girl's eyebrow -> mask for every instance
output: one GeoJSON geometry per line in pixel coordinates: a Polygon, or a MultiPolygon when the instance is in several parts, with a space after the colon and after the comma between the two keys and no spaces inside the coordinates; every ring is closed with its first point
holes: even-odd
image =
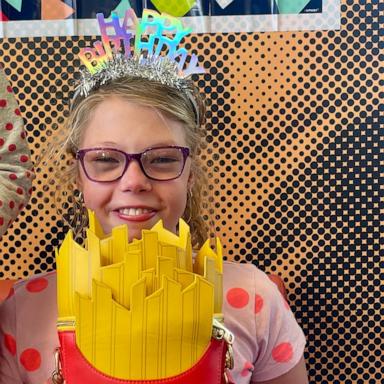
{"type": "MultiPolygon", "coordinates": [[[[170,146],[177,146],[182,145],[173,140],[169,140],[167,141],[163,141],[154,143],[141,148],[138,152],[141,152],[151,148],[165,147],[170,146]]],[[[118,143],[111,141],[106,141],[104,142],[103,142],[92,145],[93,148],[101,148],[103,147],[108,148],[108,147],[112,148],[121,149],[121,145],[118,143]]]]}

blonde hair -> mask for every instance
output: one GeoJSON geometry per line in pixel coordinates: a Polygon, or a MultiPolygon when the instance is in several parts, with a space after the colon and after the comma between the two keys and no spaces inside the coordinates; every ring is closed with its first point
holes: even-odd
{"type": "MultiPolygon", "coordinates": [[[[191,171],[193,179],[192,187],[187,194],[187,203],[183,218],[191,228],[192,245],[199,248],[208,237],[208,230],[202,215],[202,209],[205,203],[205,196],[208,190],[207,185],[207,178],[200,162],[199,155],[204,143],[204,123],[205,109],[203,101],[196,88],[192,88],[188,93],[180,91],[157,82],[146,79],[127,77],[112,81],[93,91],[85,98],[78,95],[74,98],[69,115],[64,126],[65,132],[64,137],[55,143],[53,151],[57,154],[64,151],[70,154],[73,159],[78,149],[87,126],[97,106],[109,97],[116,96],[140,105],[154,108],[163,116],[181,123],[183,127],[187,145],[190,149],[191,163],[191,171]]],[[[55,198],[58,207],[64,218],[72,217],[68,223],[76,235],[80,235],[87,224],[87,216],[85,207],[79,204],[78,193],[75,187],[78,174],[78,163],[72,159],[59,169],[55,198]],[[63,197],[69,190],[69,196],[65,196],[73,206],[67,215],[63,214],[64,210],[68,208],[67,203],[63,210],[63,197]]]]}

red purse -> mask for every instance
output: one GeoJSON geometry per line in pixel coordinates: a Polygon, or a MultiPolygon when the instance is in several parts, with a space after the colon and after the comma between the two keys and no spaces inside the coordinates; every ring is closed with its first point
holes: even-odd
{"type": "Polygon", "coordinates": [[[105,374],[96,369],[87,361],[79,349],[76,344],[76,337],[74,331],[59,331],[60,348],[56,351],[56,369],[52,377],[53,384],[83,384],[87,383],[98,384],[203,384],[234,384],[225,370],[233,368],[231,340],[226,336],[224,332],[217,332],[216,328],[216,335],[212,338],[210,343],[202,357],[189,369],[175,376],[160,379],[146,380],[126,380],[112,377],[105,374]]]}

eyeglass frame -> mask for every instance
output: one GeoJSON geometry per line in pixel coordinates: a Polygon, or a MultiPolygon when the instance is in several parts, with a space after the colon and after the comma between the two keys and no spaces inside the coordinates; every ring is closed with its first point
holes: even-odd
{"type": "Polygon", "coordinates": [[[129,165],[132,160],[136,160],[139,165],[141,170],[146,177],[152,180],[159,181],[169,181],[174,180],[180,177],[183,172],[185,167],[186,161],[190,154],[190,150],[188,147],[176,146],[162,146],[160,147],[151,147],[146,149],[142,152],[134,153],[127,153],[123,151],[116,148],[104,147],[99,147],[80,149],[76,151],[75,156],[76,160],[79,160],[83,170],[86,176],[90,181],[100,183],[107,183],[114,182],[122,178],[127,170],[129,165]],[[165,149],[167,148],[174,148],[180,150],[183,156],[183,165],[179,174],[175,177],[167,179],[160,179],[154,178],[148,175],[144,168],[142,163],[141,158],[145,153],[152,150],[161,149],[165,149]],[[89,175],[84,164],[84,158],[86,153],[98,150],[103,151],[111,151],[118,152],[124,155],[125,159],[125,166],[120,176],[115,179],[106,181],[101,181],[92,179],[89,175]]]}

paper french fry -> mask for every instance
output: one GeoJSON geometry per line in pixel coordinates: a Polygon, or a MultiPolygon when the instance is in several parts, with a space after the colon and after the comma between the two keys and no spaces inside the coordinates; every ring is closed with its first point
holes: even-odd
{"type": "Polygon", "coordinates": [[[158,290],[148,297],[146,301],[146,312],[151,315],[146,317],[146,323],[144,328],[146,335],[145,348],[147,361],[151,361],[151,364],[146,364],[145,371],[145,377],[161,377],[161,356],[163,340],[163,335],[162,331],[163,323],[163,305],[164,303],[163,290],[158,290]]]}
{"type": "Polygon", "coordinates": [[[156,282],[155,284],[156,278],[156,270],[155,268],[151,268],[141,272],[140,276],[145,278],[146,280],[146,292],[147,296],[151,295],[155,290],[156,282]]]}
{"type": "Polygon", "coordinates": [[[114,320],[116,332],[113,336],[115,349],[111,353],[111,360],[113,363],[113,370],[110,374],[116,377],[130,377],[130,364],[132,353],[132,349],[126,346],[132,345],[131,338],[131,312],[117,303],[114,304],[114,320]]]}
{"type": "Polygon", "coordinates": [[[93,328],[93,308],[91,300],[87,297],[79,294],[75,294],[76,321],[76,337],[77,343],[83,354],[89,361],[94,361],[94,350],[93,335],[94,337],[93,328]]]}
{"type": "Polygon", "coordinates": [[[116,263],[120,262],[124,260],[124,256],[127,250],[127,243],[126,239],[128,238],[128,229],[126,225],[121,225],[112,229],[112,263],[116,263]]]}
{"type": "Polygon", "coordinates": [[[163,325],[162,335],[163,333],[163,350],[162,350],[164,358],[162,360],[163,373],[162,377],[166,377],[174,375],[180,371],[181,365],[180,357],[181,353],[181,345],[182,341],[180,324],[182,324],[182,311],[180,310],[182,302],[181,289],[181,285],[177,282],[167,276],[163,276],[162,281],[162,286],[164,290],[163,325]]]}
{"type": "Polygon", "coordinates": [[[141,244],[142,246],[143,268],[146,269],[156,267],[156,263],[158,255],[158,234],[155,232],[146,230],[142,230],[142,240],[141,244]]]}
{"type": "Polygon", "coordinates": [[[57,276],[57,283],[58,307],[59,317],[74,316],[74,296],[75,292],[86,295],[91,295],[91,288],[89,280],[83,276],[88,276],[89,272],[89,267],[88,252],[75,242],[71,232],[69,232],[63,242],[59,251],[56,251],[56,261],[57,267],[60,272],[57,276]]]}
{"type": "Polygon", "coordinates": [[[144,366],[145,361],[143,348],[145,343],[145,338],[146,334],[143,329],[143,325],[145,321],[145,315],[144,311],[145,307],[145,303],[144,299],[146,294],[145,279],[143,278],[131,287],[131,322],[130,326],[131,338],[131,342],[130,347],[133,352],[131,355],[131,360],[129,361],[131,378],[136,379],[143,377],[144,371],[145,373],[144,366]]]}
{"type": "Polygon", "coordinates": [[[186,288],[194,282],[195,276],[193,273],[188,271],[176,268],[174,270],[174,279],[180,283],[182,287],[182,289],[185,289],[186,288]]]}
{"type": "Polygon", "coordinates": [[[113,327],[112,318],[112,293],[110,288],[94,280],[93,283],[92,296],[96,305],[93,305],[93,332],[94,354],[94,363],[96,367],[103,372],[111,372],[111,361],[110,354],[112,347],[112,340],[111,336],[113,327]]]}

